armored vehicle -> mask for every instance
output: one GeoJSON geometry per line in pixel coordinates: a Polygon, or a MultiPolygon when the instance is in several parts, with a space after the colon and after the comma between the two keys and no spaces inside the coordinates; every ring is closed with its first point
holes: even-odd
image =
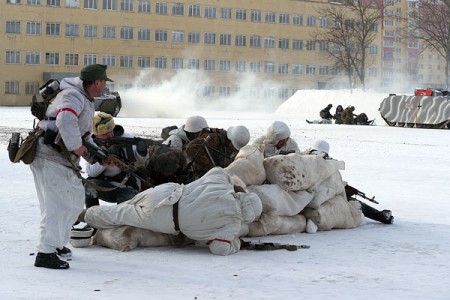
{"type": "Polygon", "coordinates": [[[427,128],[446,129],[450,129],[450,95],[448,91],[428,89],[416,89],[414,95],[401,95],[391,94],[381,102],[379,110],[382,117],[389,126],[427,128]]]}

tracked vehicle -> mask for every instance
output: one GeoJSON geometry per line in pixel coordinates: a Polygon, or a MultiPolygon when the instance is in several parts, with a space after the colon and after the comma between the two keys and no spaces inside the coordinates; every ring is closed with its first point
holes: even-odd
{"type": "Polygon", "coordinates": [[[391,94],[381,102],[379,110],[382,118],[389,126],[427,128],[444,129],[450,129],[450,95],[448,91],[428,89],[416,89],[414,95],[401,95],[391,94]]]}

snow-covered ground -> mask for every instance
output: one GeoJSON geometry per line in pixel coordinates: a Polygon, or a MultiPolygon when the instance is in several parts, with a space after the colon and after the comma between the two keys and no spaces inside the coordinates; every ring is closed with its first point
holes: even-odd
{"type": "MultiPolygon", "coordinates": [[[[370,221],[364,226],[349,230],[334,230],[312,234],[301,233],[281,236],[269,236],[254,240],[310,245],[311,249],[304,249],[293,252],[281,250],[267,252],[245,251],[226,257],[212,256],[207,249],[194,247],[180,249],[168,248],[139,248],[125,253],[94,246],[74,249],[69,270],[51,270],[33,267],[39,227],[39,207],[30,170],[25,164],[11,164],[7,157],[6,144],[12,130],[19,130],[23,134],[33,125],[29,107],[0,107],[0,186],[1,190],[0,203],[0,299],[260,299],[450,299],[450,200],[450,132],[446,130],[386,127],[378,113],[378,105],[386,95],[362,93],[300,91],[272,113],[258,113],[254,111],[195,111],[207,117],[210,126],[226,128],[241,123],[250,129],[252,140],[261,135],[273,120],[283,120],[288,124],[301,149],[305,149],[317,138],[327,139],[331,146],[330,156],[346,161],[346,170],[341,172],[344,179],[370,196],[375,195],[380,205],[370,204],[380,209],[391,209],[396,219],[392,226],[370,221]],[[316,119],[320,110],[329,103],[346,105],[353,104],[358,112],[366,112],[370,119],[376,118],[376,126],[317,125],[305,123],[305,119],[316,119]]],[[[165,119],[120,117],[115,120],[133,134],[157,138],[163,126],[183,124],[186,116],[177,114],[177,118],[165,119]]]]}

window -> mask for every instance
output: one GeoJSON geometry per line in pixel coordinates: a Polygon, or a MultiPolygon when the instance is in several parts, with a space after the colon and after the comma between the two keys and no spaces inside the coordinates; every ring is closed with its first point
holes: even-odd
{"type": "Polygon", "coordinates": [[[115,39],[115,27],[113,26],[104,26],[103,29],[103,38],[106,39],[115,39]]]}
{"type": "Polygon", "coordinates": [[[293,48],[291,49],[298,50],[302,50],[302,40],[297,39],[293,39],[293,48]]]}
{"type": "Polygon", "coordinates": [[[200,42],[200,32],[189,32],[188,37],[188,43],[193,44],[199,44],[200,42]]]}
{"type": "Polygon", "coordinates": [[[265,62],[264,65],[264,73],[274,73],[274,63],[272,62],[265,62]]]}
{"type": "Polygon", "coordinates": [[[280,13],[279,16],[279,24],[289,24],[290,22],[290,17],[288,13],[280,13]]]}
{"type": "Polygon", "coordinates": [[[46,26],[46,35],[51,36],[59,36],[61,32],[61,27],[60,23],[47,23],[46,26]]]}
{"type": "Polygon", "coordinates": [[[115,67],[116,65],[116,59],[115,55],[114,55],[104,54],[106,55],[102,55],[102,64],[106,65],[110,68],[115,67]]]}
{"type": "Polygon", "coordinates": [[[78,8],[80,7],[79,2],[79,0],[65,0],[65,7],[70,8],[78,8]]]}
{"type": "Polygon", "coordinates": [[[246,36],[244,35],[236,35],[235,38],[235,46],[246,46],[246,36]]]}
{"type": "Polygon", "coordinates": [[[121,9],[119,10],[126,12],[133,12],[134,10],[134,0],[121,0],[120,6],[121,4],[121,9]]]}
{"type": "Polygon", "coordinates": [[[224,19],[231,19],[231,8],[221,8],[221,18],[224,19]]]}
{"type": "Polygon", "coordinates": [[[240,20],[245,21],[246,19],[246,10],[244,9],[236,9],[236,20],[240,20]]]}
{"type": "Polygon", "coordinates": [[[39,6],[41,5],[41,0],[28,0],[26,1],[28,5],[39,6]]]}
{"type": "Polygon", "coordinates": [[[67,66],[78,66],[79,64],[78,59],[79,61],[79,55],[77,54],[65,54],[65,58],[64,65],[67,66]]]}
{"type": "Polygon", "coordinates": [[[394,41],[383,41],[384,48],[385,47],[394,47],[394,41]]]}
{"type": "Polygon", "coordinates": [[[275,12],[267,12],[265,16],[265,22],[268,23],[275,23],[275,12]]]}
{"type": "Polygon", "coordinates": [[[316,18],[313,16],[308,16],[307,19],[307,26],[314,27],[316,24],[316,18]]]}
{"type": "Polygon", "coordinates": [[[40,56],[41,56],[40,52],[34,51],[30,51],[25,53],[25,64],[37,65],[40,64],[40,56]]]}
{"type": "Polygon", "coordinates": [[[230,96],[231,89],[230,87],[226,87],[222,86],[220,87],[219,88],[219,96],[222,97],[226,97],[230,96]]]}
{"type": "Polygon", "coordinates": [[[293,24],[295,25],[302,26],[303,24],[303,16],[301,15],[294,15],[293,18],[293,24]]]}
{"type": "Polygon", "coordinates": [[[235,68],[236,72],[245,72],[246,70],[246,62],[244,61],[236,61],[235,64],[235,68]]]}
{"type": "Polygon", "coordinates": [[[133,28],[129,27],[121,27],[120,30],[120,39],[127,40],[132,40],[133,38],[133,28]]]}
{"type": "Polygon", "coordinates": [[[19,81],[6,81],[5,84],[5,94],[19,94],[19,81]]]}
{"type": "Polygon", "coordinates": [[[289,66],[288,64],[280,63],[278,67],[278,73],[281,74],[288,74],[289,70],[289,66]]]}
{"type": "Polygon", "coordinates": [[[138,0],[138,12],[143,13],[150,13],[151,11],[151,5],[150,1],[144,0],[138,0]]]}
{"type": "Polygon", "coordinates": [[[182,3],[176,3],[172,4],[172,15],[175,16],[183,16],[184,14],[184,4],[182,3]]]}
{"type": "Polygon", "coordinates": [[[140,28],[138,31],[138,40],[145,41],[150,41],[150,33],[151,35],[150,29],[146,28],[140,28]]]}
{"type": "Polygon", "coordinates": [[[213,86],[206,86],[204,87],[203,96],[207,97],[211,97],[214,96],[215,92],[215,87],[213,86]]]}
{"type": "Polygon", "coordinates": [[[255,73],[259,73],[261,70],[261,63],[259,62],[250,62],[250,71],[255,73]]]}
{"type": "Polygon", "coordinates": [[[261,47],[261,37],[259,36],[250,36],[250,47],[259,48],[261,47]]]}
{"type": "Polygon", "coordinates": [[[28,95],[34,95],[38,93],[39,91],[39,82],[26,82],[25,85],[25,94],[28,95]]]}
{"type": "Polygon", "coordinates": [[[20,64],[20,51],[6,51],[6,64],[20,64]]]}
{"type": "Polygon", "coordinates": [[[311,40],[307,40],[306,43],[306,50],[309,51],[315,51],[316,43],[315,41],[311,40]]]}
{"type": "Polygon", "coordinates": [[[26,25],[26,33],[32,35],[40,35],[41,33],[41,24],[40,22],[36,22],[28,21],[26,25]]]}
{"type": "Polygon", "coordinates": [[[125,68],[132,68],[133,66],[133,57],[130,55],[123,55],[125,56],[120,56],[120,67],[125,68]]]}
{"type": "Polygon", "coordinates": [[[279,41],[279,48],[282,49],[289,49],[289,39],[284,38],[280,38],[279,41]]]}
{"type": "Polygon", "coordinates": [[[204,12],[205,19],[206,18],[216,18],[216,8],[214,7],[205,7],[204,12]]]}
{"type": "Polygon", "coordinates": [[[95,25],[84,25],[84,37],[98,38],[97,37],[97,26],[95,25]]]}
{"type": "Polygon", "coordinates": [[[189,5],[188,11],[188,15],[191,17],[200,17],[200,6],[199,4],[191,5],[193,4],[189,5]]]}
{"type": "Polygon", "coordinates": [[[278,98],[281,99],[286,99],[288,98],[288,94],[289,92],[287,88],[279,88],[278,91],[278,98]]]}
{"type": "Polygon", "coordinates": [[[188,62],[188,69],[200,70],[199,69],[199,59],[189,59],[188,62]]]}
{"type": "Polygon", "coordinates": [[[372,45],[370,46],[369,47],[369,54],[376,55],[378,52],[378,46],[376,45],[372,45]]]}
{"type": "Polygon", "coordinates": [[[205,33],[204,36],[204,44],[215,45],[216,43],[216,34],[214,33],[205,33]]]}
{"type": "Polygon", "coordinates": [[[306,67],[306,75],[315,75],[315,65],[313,65],[307,64],[306,67]]]}
{"type": "Polygon", "coordinates": [[[254,22],[261,22],[261,11],[259,10],[251,10],[251,21],[254,22]]]}
{"type": "Polygon", "coordinates": [[[328,21],[327,17],[321,17],[320,20],[320,27],[324,28],[328,27],[328,21]]]}
{"type": "Polygon", "coordinates": [[[184,41],[184,31],[172,31],[172,42],[181,43],[185,42],[184,41]]]}
{"type": "Polygon", "coordinates": [[[167,15],[168,13],[168,3],[166,2],[156,2],[156,6],[155,11],[156,14],[167,15]]]}
{"type": "Polygon", "coordinates": [[[103,10],[116,11],[117,9],[117,0],[103,0],[103,7],[102,5],[103,10]]]}
{"type": "Polygon", "coordinates": [[[302,73],[302,65],[300,64],[292,64],[292,74],[295,75],[301,75],[302,73]]]}
{"type": "Polygon", "coordinates": [[[228,60],[220,60],[220,71],[223,72],[229,72],[231,69],[231,62],[228,60]]]}
{"type": "Polygon", "coordinates": [[[275,38],[271,37],[265,37],[265,48],[274,48],[275,46],[275,38]]]}
{"type": "Polygon", "coordinates": [[[80,35],[79,30],[79,25],[75,24],[66,24],[65,35],[65,36],[70,37],[78,37],[80,35]]]}
{"type": "Polygon", "coordinates": [[[92,64],[96,64],[97,62],[97,55],[95,54],[90,53],[89,55],[89,53],[84,55],[84,66],[90,65],[92,64]]]}
{"type": "Polygon", "coordinates": [[[140,68],[145,69],[150,68],[150,57],[148,56],[138,56],[138,68],[140,68]]]}
{"type": "Polygon", "coordinates": [[[394,31],[392,30],[384,30],[384,36],[387,37],[394,37],[394,31]]]}
{"type": "Polygon", "coordinates": [[[181,69],[183,69],[183,58],[172,58],[172,69],[176,70],[181,69]]]}
{"type": "Polygon", "coordinates": [[[369,72],[368,76],[371,77],[377,77],[377,68],[369,68],[369,72]]]}
{"type": "Polygon", "coordinates": [[[48,52],[46,53],[45,54],[45,64],[50,65],[58,65],[60,64],[60,60],[59,53],[53,52],[48,52]]]}
{"type": "Polygon", "coordinates": [[[165,30],[156,30],[155,33],[155,41],[160,42],[167,42],[168,40],[167,31],[165,30]]]}
{"type": "Polygon", "coordinates": [[[319,68],[319,75],[324,76],[328,75],[329,71],[328,66],[326,65],[320,65],[319,68]]]}
{"type": "Polygon", "coordinates": [[[383,23],[384,21],[384,26],[387,27],[395,26],[394,25],[394,24],[393,20],[384,20],[383,23]]]}
{"type": "Polygon", "coordinates": [[[6,24],[6,33],[15,33],[20,34],[20,21],[7,21],[6,24]]]}
{"type": "Polygon", "coordinates": [[[160,69],[166,69],[167,67],[167,58],[165,57],[155,57],[155,68],[160,69]]]}
{"type": "Polygon", "coordinates": [[[328,51],[328,42],[326,41],[319,41],[319,51],[324,52],[328,51]]]}
{"type": "Polygon", "coordinates": [[[84,0],[84,8],[87,9],[94,9],[94,10],[98,9],[98,0],[84,0]]]}
{"type": "Polygon", "coordinates": [[[204,60],[204,70],[211,71],[215,71],[215,60],[204,60]]]}
{"type": "Polygon", "coordinates": [[[220,34],[220,45],[231,45],[231,34],[220,34]]]}

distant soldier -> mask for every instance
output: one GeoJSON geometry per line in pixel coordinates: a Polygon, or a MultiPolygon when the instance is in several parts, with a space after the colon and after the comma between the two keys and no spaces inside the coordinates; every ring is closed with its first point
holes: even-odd
{"type": "Polygon", "coordinates": [[[188,142],[200,136],[201,134],[209,131],[209,127],[205,118],[201,116],[190,116],[186,121],[186,123],[179,128],[174,129],[169,132],[169,136],[163,143],[163,144],[180,150],[184,150],[188,142]]]}
{"type": "Polygon", "coordinates": [[[256,139],[253,143],[253,145],[258,147],[264,144],[264,157],[268,157],[281,154],[292,153],[300,153],[300,151],[296,141],[290,138],[291,132],[287,124],[281,121],[274,121],[267,130],[266,134],[256,139]]]}
{"type": "Polygon", "coordinates": [[[338,105],[336,108],[335,115],[333,117],[335,120],[335,124],[343,124],[342,118],[341,117],[344,110],[342,106],[343,105],[338,105]]]}
{"type": "Polygon", "coordinates": [[[351,125],[355,124],[355,114],[353,113],[355,109],[355,107],[353,106],[348,106],[343,112],[341,116],[342,121],[344,124],[351,125]]]}
{"type": "Polygon", "coordinates": [[[332,104],[330,104],[325,107],[325,108],[320,111],[320,117],[323,119],[327,120],[331,120],[333,117],[334,116],[330,113],[331,107],[332,109],[332,104]]]}

